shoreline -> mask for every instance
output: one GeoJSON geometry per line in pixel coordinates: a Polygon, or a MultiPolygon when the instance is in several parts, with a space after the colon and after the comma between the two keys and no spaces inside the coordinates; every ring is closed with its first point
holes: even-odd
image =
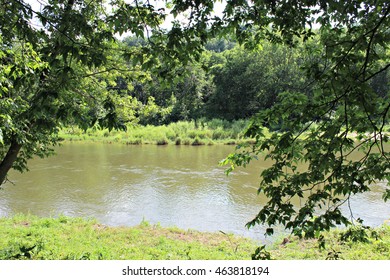
{"type": "Polygon", "coordinates": [[[195,125],[195,122],[183,121],[166,125],[155,126],[151,125],[141,126],[128,126],[126,131],[120,131],[94,128],[84,131],[76,127],[72,127],[64,128],[58,132],[58,136],[61,141],[87,141],[109,143],[119,143],[129,145],[140,145],[144,144],[165,145],[189,145],[196,146],[221,144],[228,145],[234,145],[246,142],[252,142],[255,140],[243,137],[243,133],[249,121],[237,121],[229,123],[225,123],[219,120],[212,121],[203,123],[202,125],[195,125]]]}
{"type": "MultiPolygon", "coordinates": [[[[76,218],[61,216],[54,218],[42,218],[31,215],[18,214],[11,217],[0,217],[0,235],[5,237],[0,240],[0,259],[28,259],[63,260],[67,259],[80,260],[90,259],[111,260],[210,260],[250,260],[256,248],[263,245],[258,241],[230,234],[219,232],[212,233],[193,230],[185,230],[174,227],[167,228],[143,222],[137,226],[127,227],[112,227],[103,225],[92,219],[76,218]]],[[[390,260],[390,224],[385,224],[380,227],[364,230],[365,238],[358,242],[348,239],[339,239],[347,230],[334,229],[324,234],[327,241],[324,249],[320,250],[317,239],[299,239],[289,236],[281,236],[265,249],[271,254],[271,259],[282,260],[323,260],[328,259],[363,260],[390,260]]],[[[348,229],[348,232],[363,233],[357,225],[348,229]]]]}

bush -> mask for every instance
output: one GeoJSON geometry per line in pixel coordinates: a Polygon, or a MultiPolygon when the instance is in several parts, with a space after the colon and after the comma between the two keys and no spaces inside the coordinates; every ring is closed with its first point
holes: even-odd
{"type": "Polygon", "coordinates": [[[156,143],[158,145],[166,145],[170,142],[168,140],[165,136],[163,137],[162,138],[157,140],[156,143]]]}
{"type": "Polygon", "coordinates": [[[198,137],[196,137],[192,143],[191,145],[196,146],[201,145],[205,145],[205,142],[203,141],[198,137]]]}
{"type": "Polygon", "coordinates": [[[215,129],[212,134],[212,139],[215,140],[219,140],[229,138],[229,136],[230,136],[228,132],[223,129],[224,128],[218,127],[220,128],[215,129]]]}
{"type": "Polygon", "coordinates": [[[182,142],[183,145],[190,145],[191,143],[191,139],[189,138],[185,138],[182,142]]]}
{"type": "Polygon", "coordinates": [[[128,145],[139,145],[143,143],[143,142],[141,138],[130,138],[124,142],[128,145]]]}

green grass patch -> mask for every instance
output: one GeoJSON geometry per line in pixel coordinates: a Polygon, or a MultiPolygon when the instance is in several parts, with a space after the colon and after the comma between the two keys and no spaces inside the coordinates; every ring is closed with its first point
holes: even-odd
{"type": "MultiPolygon", "coordinates": [[[[175,227],[167,228],[145,222],[133,227],[109,227],[98,223],[92,219],[73,218],[62,216],[55,218],[40,218],[29,215],[16,215],[12,217],[0,219],[0,259],[5,260],[20,259],[69,260],[95,259],[110,260],[206,260],[212,259],[225,260],[243,260],[250,259],[260,242],[228,234],[219,233],[208,233],[191,230],[183,230],[175,227]]],[[[363,230],[357,227],[346,230],[334,230],[325,234],[326,245],[322,247],[317,239],[298,239],[294,237],[282,237],[266,247],[272,259],[281,260],[317,260],[334,259],[357,260],[390,260],[390,225],[385,225],[379,228],[363,230]]]]}
{"type": "Polygon", "coordinates": [[[231,122],[214,119],[209,121],[204,120],[200,120],[196,122],[192,121],[181,121],[167,125],[155,126],[150,125],[142,126],[138,125],[132,126],[128,126],[127,131],[110,131],[103,129],[92,128],[84,131],[76,127],[65,128],[59,132],[60,139],[66,141],[88,141],[109,143],[138,144],[150,144],[165,145],[169,144],[180,145],[201,145],[224,144],[233,144],[252,140],[243,137],[243,133],[249,121],[241,120],[231,122]]]}
{"type": "Polygon", "coordinates": [[[364,229],[358,226],[352,227],[347,230],[333,230],[324,234],[324,246],[319,246],[322,244],[316,239],[299,239],[295,237],[289,238],[282,237],[266,250],[271,254],[271,259],[286,260],[332,260],[336,259],[351,260],[390,260],[390,225],[384,225],[378,228],[364,229]]]}
{"type": "Polygon", "coordinates": [[[164,228],[158,225],[151,225],[146,222],[134,227],[108,227],[100,224],[93,220],[61,216],[57,218],[40,218],[28,215],[17,215],[13,217],[0,219],[0,259],[35,259],[56,260],[73,259],[71,260],[92,259],[117,260],[125,259],[142,260],[183,260],[194,259],[198,260],[217,259],[250,259],[251,253],[257,246],[253,241],[236,236],[219,233],[204,233],[192,230],[183,230],[176,228],[164,228]]]}

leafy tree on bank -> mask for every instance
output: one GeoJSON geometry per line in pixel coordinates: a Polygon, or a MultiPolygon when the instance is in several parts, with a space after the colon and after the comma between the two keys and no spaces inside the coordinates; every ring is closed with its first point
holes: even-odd
{"type": "Polygon", "coordinates": [[[85,128],[98,124],[109,129],[124,129],[125,116],[132,118],[132,112],[117,111],[117,105],[133,104],[131,100],[124,100],[120,98],[117,88],[118,81],[140,79],[144,70],[150,69],[158,61],[168,69],[184,63],[199,52],[197,45],[189,46],[195,35],[190,33],[185,41],[174,31],[161,30],[160,26],[166,15],[165,10],[140,1],[134,1],[130,3],[120,0],[105,1],[59,0],[49,0],[39,8],[30,6],[25,0],[0,0],[0,185],[6,181],[8,171],[12,168],[22,171],[27,170],[27,160],[36,155],[45,156],[52,154],[51,148],[57,141],[56,135],[60,127],[75,124],[85,128]],[[129,32],[141,37],[147,37],[148,47],[137,45],[130,47],[118,43],[115,35],[129,32]],[[190,55],[183,50],[192,50],[190,55]]]}
{"type": "Polygon", "coordinates": [[[219,38],[221,37],[213,38],[209,39],[206,44],[205,47],[206,50],[211,51],[216,53],[220,53],[234,48],[235,47],[237,43],[236,42],[233,38],[233,36],[231,36],[227,38],[219,38]]]}
{"type": "MultiPolygon", "coordinates": [[[[281,225],[296,235],[302,237],[319,237],[322,231],[340,225],[347,225],[357,220],[351,207],[349,212],[342,212],[342,206],[348,207],[351,197],[360,193],[369,192],[373,184],[379,181],[388,181],[390,166],[388,147],[389,136],[385,131],[385,126],[388,122],[390,105],[389,94],[388,73],[390,65],[389,48],[390,5],[389,1],[255,1],[253,5],[241,2],[234,7],[241,6],[245,11],[234,15],[245,21],[254,18],[256,11],[269,10],[275,17],[271,19],[273,25],[271,29],[257,21],[271,40],[295,45],[297,38],[303,38],[305,47],[312,53],[317,53],[322,59],[318,60],[314,59],[305,67],[308,79],[313,81],[313,92],[310,98],[301,92],[291,90],[279,95],[279,101],[271,108],[259,113],[252,120],[246,134],[257,139],[256,143],[250,147],[241,147],[226,159],[225,163],[231,163],[231,171],[236,166],[245,165],[258,156],[272,161],[272,165],[261,172],[261,180],[259,194],[268,198],[268,202],[262,206],[258,214],[248,225],[264,224],[268,225],[267,234],[273,234],[275,225],[281,225]],[[269,137],[265,137],[261,131],[264,126],[280,126],[280,131],[276,131],[269,137]],[[313,42],[309,27],[314,24],[320,24],[317,36],[319,44],[313,42]],[[292,200],[300,200],[302,205],[294,206],[292,200]]],[[[382,195],[385,202],[390,196],[390,190],[387,188],[382,195]]],[[[250,40],[254,34],[247,35],[243,41],[250,40]]]]}
{"type": "MultiPolygon", "coordinates": [[[[148,105],[152,100],[154,105],[152,110],[147,112],[141,110],[139,114],[139,123],[143,125],[150,124],[155,125],[159,125],[182,120],[195,120],[204,116],[204,105],[205,101],[212,93],[213,89],[213,85],[211,77],[205,69],[211,67],[212,56],[210,52],[204,52],[200,57],[199,61],[193,61],[185,65],[179,66],[175,69],[170,69],[172,77],[166,78],[156,74],[143,82],[139,80],[133,81],[131,86],[132,90],[126,93],[139,101],[144,105],[148,105]]],[[[130,46],[137,45],[138,40],[133,36],[124,39],[123,42],[130,46]]],[[[168,71],[161,65],[156,65],[160,72],[168,71]]],[[[123,84],[124,89],[128,87],[128,84],[123,84]]],[[[144,40],[141,45],[146,43],[144,40]]]]}
{"type": "Polygon", "coordinates": [[[284,46],[277,45],[266,42],[259,42],[258,49],[253,51],[247,50],[241,47],[236,47],[232,50],[223,52],[224,60],[222,64],[214,65],[211,72],[214,78],[215,90],[205,105],[207,114],[212,115],[214,117],[230,120],[248,118],[260,111],[272,107],[277,100],[279,94],[289,90],[299,90],[308,95],[310,94],[310,88],[302,70],[305,60],[302,48],[294,49],[284,46]]]}
{"type": "MultiPolygon", "coordinates": [[[[215,51],[205,51],[201,56],[200,61],[191,63],[185,67],[180,68],[175,72],[183,78],[175,78],[168,84],[154,76],[151,81],[143,83],[135,81],[133,86],[134,90],[130,93],[132,97],[136,98],[144,104],[148,103],[151,96],[159,107],[164,108],[172,107],[172,110],[164,110],[165,115],[156,112],[152,118],[146,118],[140,117],[140,124],[160,124],[182,120],[195,120],[202,117],[230,120],[249,118],[259,111],[272,107],[276,101],[279,94],[288,90],[300,90],[310,96],[310,88],[302,68],[307,63],[303,46],[295,49],[263,41],[259,43],[258,50],[253,51],[237,46],[225,50],[219,49],[215,51]]],[[[231,46],[235,43],[231,40],[213,38],[210,41],[219,46],[221,41],[231,46]]],[[[125,43],[137,41],[133,38],[125,38],[125,43]]]]}
{"type": "Polygon", "coordinates": [[[112,67],[115,59],[113,54],[105,51],[114,46],[112,37],[107,36],[105,28],[98,29],[92,25],[100,25],[104,23],[95,15],[102,12],[100,4],[87,6],[71,1],[54,1],[40,12],[34,12],[30,6],[22,1],[2,1],[0,11],[0,31],[1,83],[0,104],[1,110],[0,127],[1,131],[0,168],[0,183],[4,182],[10,167],[23,171],[27,169],[27,160],[34,155],[47,156],[52,152],[50,146],[57,142],[55,135],[60,125],[72,122],[85,126],[97,120],[111,128],[120,127],[110,97],[105,89],[105,83],[102,79],[102,74],[112,67]],[[84,12],[83,17],[73,8],[77,5],[84,12]]]}

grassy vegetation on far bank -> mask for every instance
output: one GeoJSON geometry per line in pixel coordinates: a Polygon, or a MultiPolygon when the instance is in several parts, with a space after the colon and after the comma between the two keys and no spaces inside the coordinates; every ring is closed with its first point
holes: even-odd
{"type": "MultiPolygon", "coordinates": [[[[0,259],[53,259],[57,260],[68,259],[100,259],[159,260],[187,260],[228,259],[241,260],[250,259],[260,242],[236,236],[219,233],[204,233],[192,230],[183,230],[176,228],[164,228],[158,225],[151,225],[146,222],[134,227],[108,227],[91,220],[61,216],[57,218],[40,218],[29,215],[17,215],[12,217],[0,219],[0,259]]],[[[266,249],[271,253],[271,259],[358,259],[362,260],[371,259],[390,259],[390,226],[385,225],[373,230],[364,230],[368,238],[363,238],[367,242],[352,242],[351,238],[362,237],[360,229],[353,231],[355,235],[348,234],[344,231],[335,230],[326,235],[327,242],[325,249],[319,250],[318,241],[312,240],[284,239],[284,242],[277,241],[266,249]],[[340,235],[349,237],[341,240],[340,235]]]]}
{"type": "MultiPolygon", "coordinates": [[[[144,126],[140,125],[128,125],[127,131],[123,131],[94,128],[90,128],[85,131],[77,127],[70,127],[62,129],[59,133],[60,139],[66,141],[85,141],[109,143],[120,143],[130,145],[150,144],[165,145],[169,144],[180,145],[203,145],[224,144],[233,145],[245,142],[253,143],[254,139],[244,137],[244,133],[249,123],[249,120],[243,120],[229,121],[218,119],[207,120],[203,119],[196,121],[181,121],[160,126],[148,125],[144,126]]],[[[263,132],[266,137],[272,135],[267,128],[263,128],[263,132]]],[[[386,126],[384,130],[387,134],[390,130],[390,126],[386,126]]],[[[356,138],[356,133],[350,133],[350,137],[356,138]]],[[[305,134],[299,137],[304,138],[305,134]]]]}
{"type": "Polygon", "coordinates": [[[164,145],[168,144],[183,145],[202,145],[225,144],[237,144],[237,143],[251,140],[243,138],[243,132],[249,122],[241,120],[230,122],[222,120],[214,119],[209,121],[201,120],[196,122],[192,121],[180,121],[175,123],[171,123],[167,125],[156,126],[150,125],[145,126],[137,125],[128,127],[127,131],[111,131],[94,128],[84,131],[80,128],[72,127],[63,129],[59,134],[60,138],[66,141],[95,141],[111,143],[119,143],[135,145],[140,144],[151,144],[164,145]]]}

